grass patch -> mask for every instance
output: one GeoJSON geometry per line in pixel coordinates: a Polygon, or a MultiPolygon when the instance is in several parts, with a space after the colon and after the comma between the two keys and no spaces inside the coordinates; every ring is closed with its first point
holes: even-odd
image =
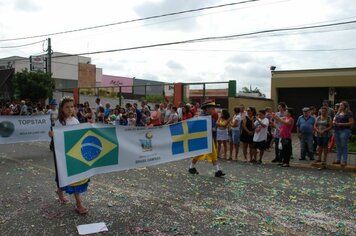
{"type": "Polygon", "coordinates": [[[348,145],[348,151],[351,152],[356,152],[356,135],[352,135],[352,136],[348,145]]]}

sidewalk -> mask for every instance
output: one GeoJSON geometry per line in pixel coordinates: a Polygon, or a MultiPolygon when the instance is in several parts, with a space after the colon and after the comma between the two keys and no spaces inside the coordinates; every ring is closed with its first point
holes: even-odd
{"type": "MultiPolygon", "coordinates": [[[[290,163],[291,167],[295,166],[297,167],[318,168],[322,168],[321,163],[315,163],[315,161],[310,161],[307,156],[307,160],[299,160],[300,156],[300,143],[298,139],[296,134],[293,134],[292,138],[293,158],[290,163]]],[[[339,165],[332,164],[336,159],[336,153],[332,152],[328,154],[327,158],[327,162],[326,169],[332,169],[348,171],[356,171],[356,154],[349,154],[348,159],[347,166],[343,167],[339,165]]],[[[270,162],[275,158],[274,149],[274,144],[269,151],[265,151],[263,158],[263,164],[271,164],[275,165],[275,163],[270,162]]],[[[242,149],[242,144],[240,144],[240,148],[238,158],[239,161],[244,160],[242,149]]],[[[228,146],[228,150],[227,154],[229,159],[229,144],[228,146]]],[[[314,159],[317,160],[317,155],[314,155],[314,159]]],[[[222,156],[224,155],[219,155],[222,156]]]]}

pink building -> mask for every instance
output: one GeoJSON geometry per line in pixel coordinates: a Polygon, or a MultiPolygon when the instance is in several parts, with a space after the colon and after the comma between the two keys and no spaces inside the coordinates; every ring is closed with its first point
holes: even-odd
{"type": "Polygon", "coordinates": [[[102,79],[101,86],[104,87],[117,87],[117,91],[119,91],[119,86],[129,86],[127,87],[122,87],[121,90],[122,93],[132,93],[133,79],[133,78],[117,76],[106,75],[102,75],[102,79]]]}

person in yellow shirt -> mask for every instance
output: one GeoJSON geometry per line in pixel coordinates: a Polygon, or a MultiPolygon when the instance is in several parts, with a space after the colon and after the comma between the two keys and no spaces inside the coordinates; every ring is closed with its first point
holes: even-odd
{"type": "MultiPolygon", "coordinates": [[[[225,176],[218,163],[217,153],[214,142],[212,142],[212,153],[200,155],[193,158],[191,162],[190,167],[188,171],[192,174],[199,174],[199,173],[195,167],[196,163],[200,160],[207,160],[212,163],[215,168],[216,168],[215,177],[221,177],[225,176]]],[[[211,116],[212,120],[212,128],[216,128],[216,123],[212,117],[215,111],[215,107],[219,106],[213,102],[208,102],[203,104],[202,104],[201,108],[203,111],[201,115],[202,116],[211,116]]]]}

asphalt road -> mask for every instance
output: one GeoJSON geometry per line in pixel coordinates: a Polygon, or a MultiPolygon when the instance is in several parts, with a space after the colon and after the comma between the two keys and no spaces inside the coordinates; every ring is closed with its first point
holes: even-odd
{"type": "Polygon", "coordinates": [[[225,178],[215,178],[212,165],[206,162],[198,162],[197,167],[199,175],[187,174],[188,160],[146,168],[100,175],[91,178],[89,190],[83,195],[84,203],[90,209],[89,214],[82,216],[74,212],[75,201],[72,197],[69,204],[62,205],[56,200],[55,190],[53,158],[46,142],[28,144],[0,145],[0,235],[78,235],[76,225],[100,222],[105,222],[109,229],[106,235],[356,235],[356,188],[355,173],[332,170],[321,170],[295,167],[283,168],[271,164],[255,165],[243,162],[221,161],[221,166],[227,174],[225,178]]]}

